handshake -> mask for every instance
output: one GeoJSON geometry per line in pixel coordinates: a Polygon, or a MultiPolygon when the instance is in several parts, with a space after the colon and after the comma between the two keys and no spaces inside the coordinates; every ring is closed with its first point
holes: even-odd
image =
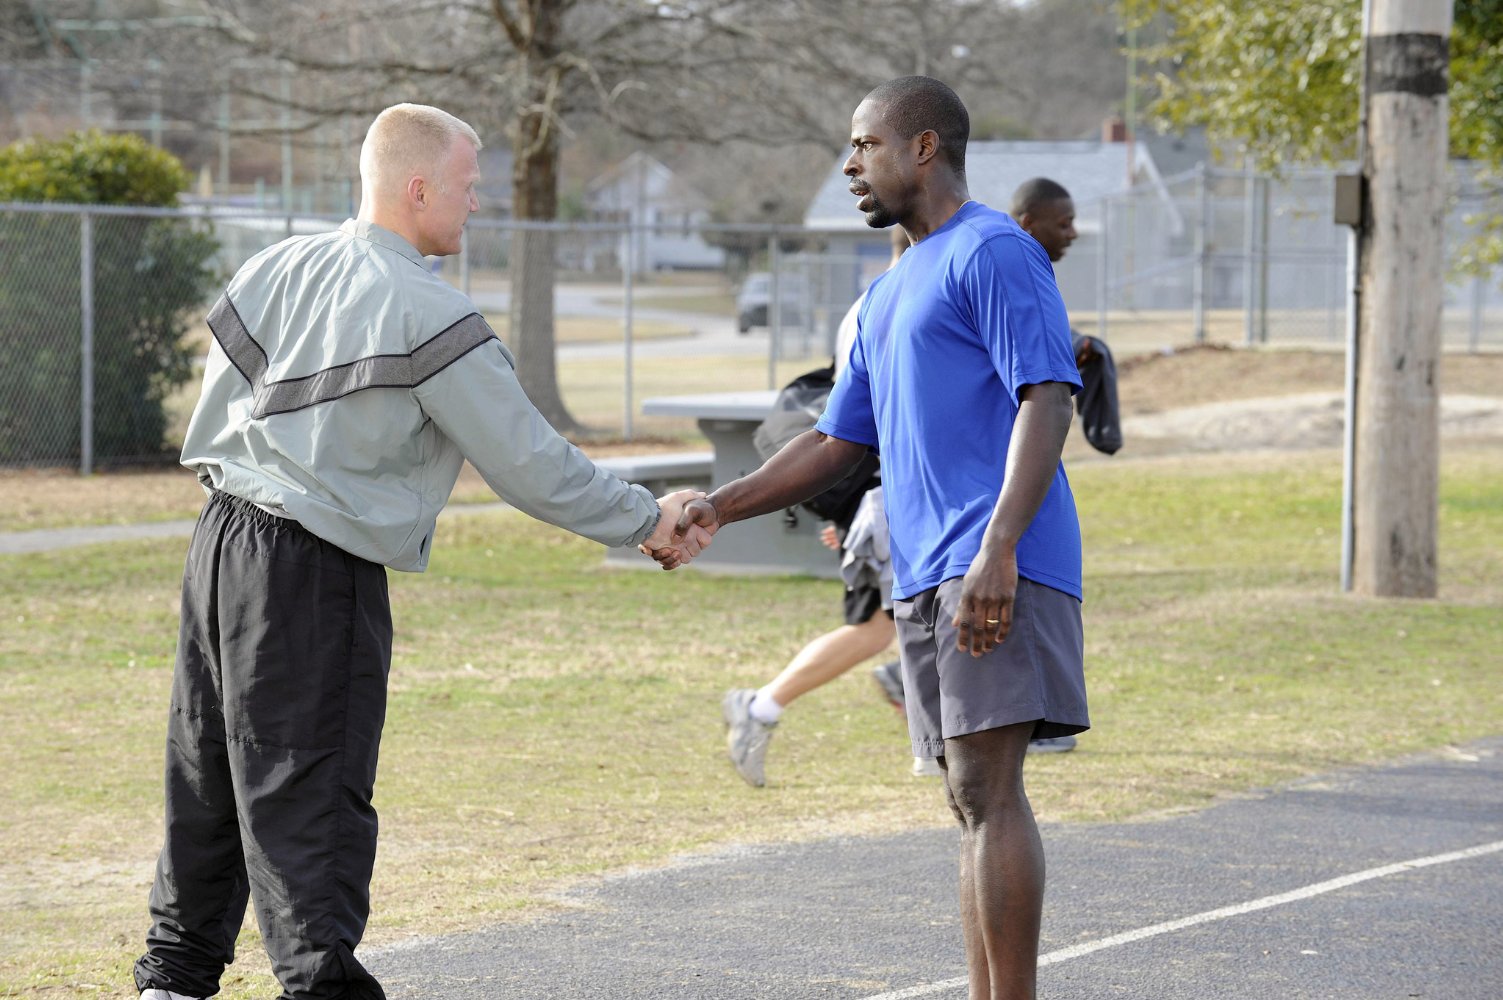
{"type": "Polygon", "coordinates": [[[693,490],[682,490],[659,497],[660,518],[652,533],[639,547],[640,551],[656,560],[664,570],[671,570],[688,563],[707,548],[719,526],[718,517],[714,506],[705,493],[693,490]]]}

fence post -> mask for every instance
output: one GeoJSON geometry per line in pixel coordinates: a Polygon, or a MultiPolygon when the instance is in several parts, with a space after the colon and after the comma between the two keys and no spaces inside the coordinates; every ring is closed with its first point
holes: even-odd
{"type": "Polygon", "coordinates": [[[622,263],[623,299],[624,395],[623,436],[626,441],[633,440],[633,419],[634,291],[634,273],[636,265],[636,240],[634,232],[629,223],[624,242],[626,251],[622,263]]]}
{"type": "Polygon", "coordinates": [[[1109,224],[1111,201],[1110,197],[1103,197],[1101,202],[1100,225],[1100,237],[1097,266],[1097,336],[1104,341],[1107,339],[1108,319],[1107,315],[1109,290],[1109,224]]]}
{"type": "Polygon", "coordinates": [[[293,209],[292,203],[293,183],[293,157],[291,135],[291,78],[289,65],[284,63],[281,67],[281,195],[283,209],[290,213],[293,209]]]}
{"type": "Polygon", "coordinates": [[[1205,311],[1207,288],[1209,208],[1209,196],[1206,165],[1202,162],[1197,166],[1196,177],[1199,214],[1195,243],[1196,264],[1193,277],[1192,298],[1194,340],[1198,345],[1206,340],[1205,311]]]}
{"type": "Polygon", "coordinates": [[[1482,330],[1486,295],[1485,281],[1479,274],[1473,276],[1472,287],[1472,295],[1468,341],[1468,353],[1476,353],[1479,347],[1482,330]]]}
{"type": "Polygon", "coordinates": [[[1272,214],[1271,195],[1271,179],[1263,176],[1255,183],[1260,192],[1259,205],[1260,209],[1258,243],[1258,341],[1267,345],[1269,338],[1269,314],[1268,310],[1270,251],[1270,219],[1272,214]]]}
{"type": "Polygon", "coordinates": [[[1244,239],[1243,243],[1244,327],[1244,345],[1250,347],[1254,344],[1256,335],[1255,310],[1256,279],[1255,273],[1257,207],[1257,183],[1250,161],[1244,172],[1244,239]]]}
{"type": "Polygon", "coordinates": [[[471,268],[469,242],[469,227],[465,226],[461,232],[460,275],[462,292],[468,298],[471,294],[471,268]]]}
{"type": "Polygon", "coordinates": [[[1345,340],[1342,481],[1340,524],[1340,588],[1343,593],[1352,592],[1355,548],[1355,503],[1357,392],[1357,377],[1360,325],[1361,288],[1360,275],[1360,237],[1358,228],[1354,226],[1347,232],[1346,297],[1347,308],[1345,340]]]}
{"type": "Polygon", "coordinates": [[[221,93],[218,127],[219,153],[218,173],[219,177],[219,190],[215,193],[219,199],[227,199],[229,195],[230,178],[231,120],[231,97],[227,86],[221,93]]]}
{"type": "Polygon", "coordinates": [[[770,277],[768,326],[769,333],[768,389],[777,389],[777,365],[781,335],[781,314],[780,273],[781,265],[777,231],[775,227],[769,237],[768,253],[770,277]]]}
{"type": "Polygon", "coordinates": [[[80,296],[81,318],[80,376],[81,380],[80,419],[80,474],[87,475],[92,474],[93,462],[94,357],[94,286],[93,220],[91,213],[83,212],[80,217],[80,296]]]}

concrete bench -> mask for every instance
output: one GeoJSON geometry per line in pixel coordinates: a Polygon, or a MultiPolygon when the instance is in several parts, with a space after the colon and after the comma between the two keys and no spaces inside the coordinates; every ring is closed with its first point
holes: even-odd
{"type": "Polygon", "coordinates": [[[627,481],[645,486],[656,496],[661,496],[673,490],[689,487],[707,489],[710,484],[713,455],[712,451],[696,451],[622,456],[599,459],[596,464],[627,481]]]}

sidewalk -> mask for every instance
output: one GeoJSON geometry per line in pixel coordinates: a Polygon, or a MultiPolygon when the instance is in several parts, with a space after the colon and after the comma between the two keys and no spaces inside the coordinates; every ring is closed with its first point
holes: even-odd
{"type": "MultiPolygon", "coordinates": [[[[137,540],[190,538],[196,522],[191,519],[131,524],[90,526],[15,532],[0,532],[0,555],[39,553],[90,545],[137,540]]],[[[503,510],[509,506],[500,502],[469,504],[452,504],[444,508],[439,518],[503,510]]]]}
{"type": "Polygon", "coordinates": [[[191,535],[195,521],[186,520],[52,529],[17,532],[0,532],[0,555],[36,553],[104,543],[151,539],[187,538],[191,535]]]}

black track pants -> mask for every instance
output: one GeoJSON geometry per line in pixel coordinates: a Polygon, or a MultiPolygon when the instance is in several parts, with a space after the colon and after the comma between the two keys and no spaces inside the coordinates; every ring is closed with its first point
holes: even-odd
{"type": "Polygon", "coordinates": [[[150,899],[153,923],[134,975],[139,989],[157,987],[194,997],[212,996],[232,955],[248,897],[253,900],[264,943],[287,999],[383,998],[383,990],[353,956],[365,926],[378,829],[372,798],[391,652],[391,623],[384,567],[366,562],[238,498],[217,492],[205,506],[192,539],[184,574],[181,629],[175,669],[167,738],[165,838],[150,899]]]}

